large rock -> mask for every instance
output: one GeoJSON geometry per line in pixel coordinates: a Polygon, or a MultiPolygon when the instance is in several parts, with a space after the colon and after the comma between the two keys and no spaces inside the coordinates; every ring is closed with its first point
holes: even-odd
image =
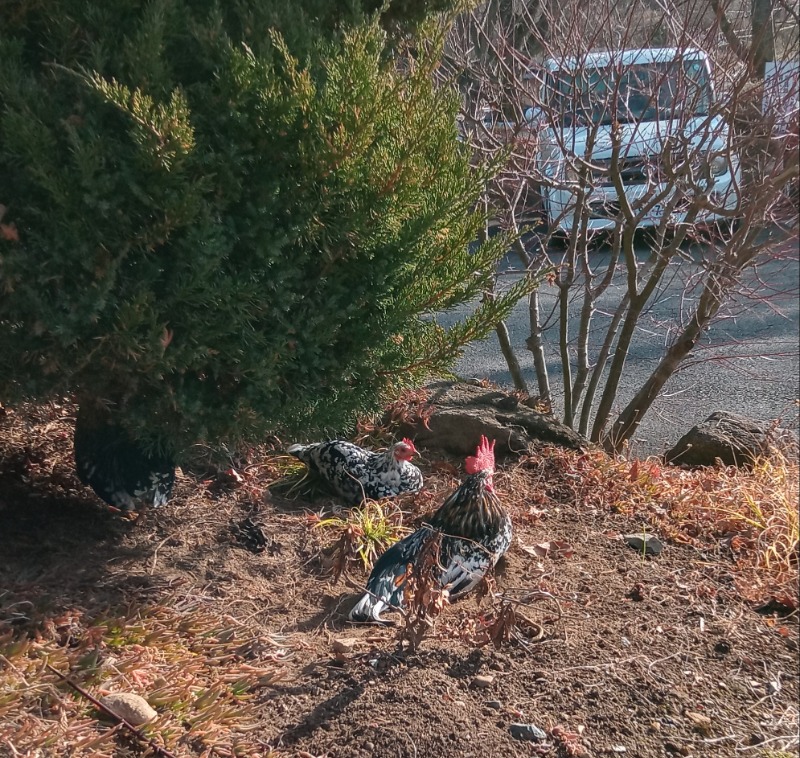
{"type": "Polygon", "coordinates": [[[665,455],[666,462],[696,466],[714,465],[718,459],[725,465],[745,465],[751,463],[756,456],[768,453],[775,448],[786,449],[796,445],[796,438],[789,430],[775,429],[774,424],[759,421],[739,415],[722,411],[715,411],[703,422],[690,429],[665,455]]]}
{"type": "Polygon", "coordinates": [[[590,445],[586,439],[551,415],[540,413],[526,406],[516,397],[500,390],[486,388],[476,383],[439,381],[428,385],[429,398],[422,410],[423,418],[401,425],[401,433],[412,436],[419,445],[440,448],[457,455],[466,455],[474,452],[482,434],[496,441],[496,452],[526,453],[533,441],[550,443],[577,450],[590,445]]]}

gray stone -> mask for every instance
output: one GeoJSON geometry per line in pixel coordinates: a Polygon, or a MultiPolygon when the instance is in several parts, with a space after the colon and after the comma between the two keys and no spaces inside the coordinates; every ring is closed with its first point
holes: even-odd
{"type": "Polygon", "coordinates": [[[623,537],[627,545],[640,552],[643,552],[649,555],[659,556],[663,549],[663,544],[655,535],[643,533],[644,534],[628,534],[623,537]]]}
{"type": "Polygon", "coordinates": [[[756,456],[767,453],[776,448],[789,451],[797,449],[797,438],[791,431],[774,427],[773,423],[759,421],[736,414],[716,410],[706,420],[690,429],[665,455],[665,460],[669,463],[696,466],[714,466],[718,459],[725,465],[745,465],[751,463],[756,456]]]}
{"type": "Polygon", "coordinates": [[[156,717],[157,713],[142,696],[132,693],[112,693],[101,698],[100,702],[107,708],[133,726],[140,726],[150,721],[156,717]]]}
{"type": "Polygon", "coordinates": [[[534,440],[577,450],[588,448],[590,444],[586,439],[551,415],[537,412],[516,397],[500,390],[487,388],[473,383],[439,381],[426,386],[429,396],[422,409],[424,417],[401,424],[399,433],[412,437],[417,444],[442,449],[457,455],[473,454],[482,434],[496,440],[496,453],[526,453],[534,440]]]}
{"type": "Polygon", "coordinates": [[[547,734],[540,728],[532,724],[513,723],[509,725],[509,732],[514,739],[527,741],[542,742],[547,739],[547,734]]]}

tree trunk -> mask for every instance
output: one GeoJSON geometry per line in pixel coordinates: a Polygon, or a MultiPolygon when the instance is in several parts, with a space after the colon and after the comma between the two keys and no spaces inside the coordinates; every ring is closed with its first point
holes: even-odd
{"type": "Polygon", "coordinates": [[[574,419],[590,372],[589,359],[589,348],[588,344],[590,327],[595,308],[592,284],[592,273],[587,260],[587,255],[585,251],[581,257],[582,271],[584,278],[584,291],[577,340],[577,355],[575,379],[572,389],[572,414],[568,422],[570,426],[574,426],[574,419]]]}
{"type": "Polygon", "coordinates": [[[695,321],[667,351],[652,374],[620,414],[608,434],[603,440],[604,447],[610,452],[618,453],[624,442],[632,437],[644,417],[666,382],[673,374],[680,363],[694,347],[700,334],[707,324],[701,325],[695,321]]]}
{"type": "Polygon", "coordinates": [[[500,321],[496,327],[496,331],[501,349],[509,369],[513,383],[516,389],[527,392],[528,388],[522,372],[521,368],[511,344],[507,325],[505,321],[500,321]]]}
{"type": "Polygon", "coordinates": [[[645,414],[657,397],[666,382],[674,373],[679,364],[693,349],[702,333],[718,311],[726,295],[734,281],[732,274],[736,269],[727,264],[709,275],[692,319],[683,332],[670,347],[662,358],[655,370],[620,414],[609,433],[603,440],[604,447],[611,452],[618,452],[624,442],[634,434],[645,414]]]}
{"type": "Polygon", "coordinates": [[[605,339],[592,372],[582,407],[579,430],[583,437],[587,435],[590,417],[597,389],[621,321],[628,307],[629,299],[626,293],[616,310],[606,333],[605,339]]]}
{"type": "Polygon", "coordinates": [[[775,59],[775,44],[772,20],[772,0],[752,0],[751,20],[752,26],[751,58],[754,78],[764,80],[766,62],[775,59]]]}
{"type": "Polygon", "coordinates": [[[539,296],[538,290],[531,293],[529,303],[530,336],[526,340],[526,346],[532,352],[539,396],[542,401],[548,404],[552,403],[552,393],[549,381],[549,375],[546,364],[539,309],[539,296]]]}
{"type": "Polygon", "coordinates": [[[747,62],[750,54],[750,48],[741,42],[728,18],[725,10],[722,6],[719,0],[710,0],[710,5],[717,17],[720,29],[726,41],[736,56],[743,62],[747,62]]]}
{"type": "Polygon", "coordinates": [[[749,64],[751,77],[763,80],[766,62],[775,59],[775,48],[774,31],[772,23],[773,0],[751,0],[751,41],[749,45],[743,43],[739,38],[726,13],[726,9],[719,0],[709,0],[712,8],[717,17],[720,30],[734,54],[743,62],[749,64]]]}
{"type": "Polygon", "coordinates": [[[568,348],[569,334],[568,323],[569,311],[569,295],[571,282],[559,285],[559,304],[560,308],[559,323],[559,335],[560,355],[562,366],[564,397],[564,423],[571,427],[573,416],[571,367],[568,348]]]}

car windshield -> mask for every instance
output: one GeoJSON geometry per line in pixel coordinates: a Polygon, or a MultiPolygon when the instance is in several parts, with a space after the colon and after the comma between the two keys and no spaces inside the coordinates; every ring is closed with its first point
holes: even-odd
{"type": "Polygon", "coordinates": [[[613,66],[572,71],[556,71],[548,74],[548,86],[550,105],[561,117],[566,127],[575,122],[583,125],[621,123],[677,119],[683,117],[708,115],[711,99],[711,87],[706,66],[702,60],[675,60],[631,65],[619,70],[613,66]]]}

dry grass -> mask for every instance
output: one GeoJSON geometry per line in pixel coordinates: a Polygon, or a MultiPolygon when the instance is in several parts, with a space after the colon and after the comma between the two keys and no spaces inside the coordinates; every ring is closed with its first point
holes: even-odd
{"type": "MultiPolygon", "coordinates": [[[[250,629],[230,617],[207,611],[199,599],[173,596],[164,603],[118,615],[89,618],[79,607],[43,619],[25,634],[18,633],[10,623],[0,641],[0,745],[13,745],[21,755],[119,756],[120,741],[136,742],[100,720],[102,715],[47,669],[47,663],[97,697],[110,692],[142,693],[159,712],[158,718],[141,729],[155,743],[175,753],[205,756],[264,755],[262,742],[251,731],[253,698],[259,689],[280,682],[292,651],[281,640],[250,629]]],[[[11,597],[5,597],[0,610],[5,610],[8,621],[19,621],[19,608],[11,597]]]]}
{"type": "MultiPolygon", "coordinates": [[[[222,611],[223,605],[165,584],[154,603],[140,603],[112,610],[46,605],[25,578],[12,592],[0,592],[0,755],[11,745],[11,755],[122,757],[148,752],[140,740],[105,721],[92,705],[45,668],[49,664],[97,697],[109,692],[139,692],[159,711],[158,719],[142,728],[147,737],[179,756],[269,756],[270,750],[253,727],[259,717],[259,696],[289,676],[294,639],[291,643],[222,611]]],[[[759,459],[751,469],[719,468],[683,470],[652,459],[630,462],[609,457],[600,451],[578,453],[547,447],[501,466],[495,482],[520,532],[562,506],[577,507],[601,521],[615,514],[628,515],[669,542],[690,545],[717,560],[733,578],[742,596],[756,604],[776,600],[788,609],[797,608],[798,461],[781,455],[759,459]]],[[[444,600],[421,583],[410,605],[421,612],[413,634],[484,647],[537,644],[561,618],[559,605],[547,591],[553,580],[527,562],[525,592],[516,597],[506,585],[502,597],[487,588],[488,601],[479,612],[455,606],[439,616],[444,600]],[[534,618],[531,604],[547,599],[534,618]]],[[[70,437],[74,408],[67,402],[9,410],[0,419],[0,476],[17,490],[87,501],[86,508],[98,507],[90,493],[79,485],[72,472],[70,437]]],[[[307,516],[288,510],[279,514],[280,524],[309,526],[308,533],[342,565],[361,575],[385,546],[404,535],[416,516],[433,510],[458,479],[458,469],[445,459],[426,464],[426,488],[419,494],[393,504],[371,503],[336,516],[307,516]]],[[[231,517],[263,509],[273,483],[289,480],[296,484],[301,465],[290,458],[265,450],[250,452],[247,459],[228,461],[240,476],[227,480],[218,470],[219,493],[212,492],[215,479],[191,479],[195,505],[209,510],[193,539],[205,546],[231,517]]]]}
{"type": "Polygon", "coordinates": [[[666,465],[654,458],[630,461],[611,458],[599,451],[579,454],[548,447],[542,453],[522,460],[505,475],[510,479],[504,489],[522,493],[517,508],[524,513],[537,514],[561,502],[574,501],[589,509],[624,513],[639,517],[667,539],[722,553],[731,560],[737,582],[744,597],[762,603],[774,598],[791,610],[797,607],[800,471],[797,460],[776,451],[769,457],[759,458],[749,470],[718,466],[690,470],[666,465]]]}

